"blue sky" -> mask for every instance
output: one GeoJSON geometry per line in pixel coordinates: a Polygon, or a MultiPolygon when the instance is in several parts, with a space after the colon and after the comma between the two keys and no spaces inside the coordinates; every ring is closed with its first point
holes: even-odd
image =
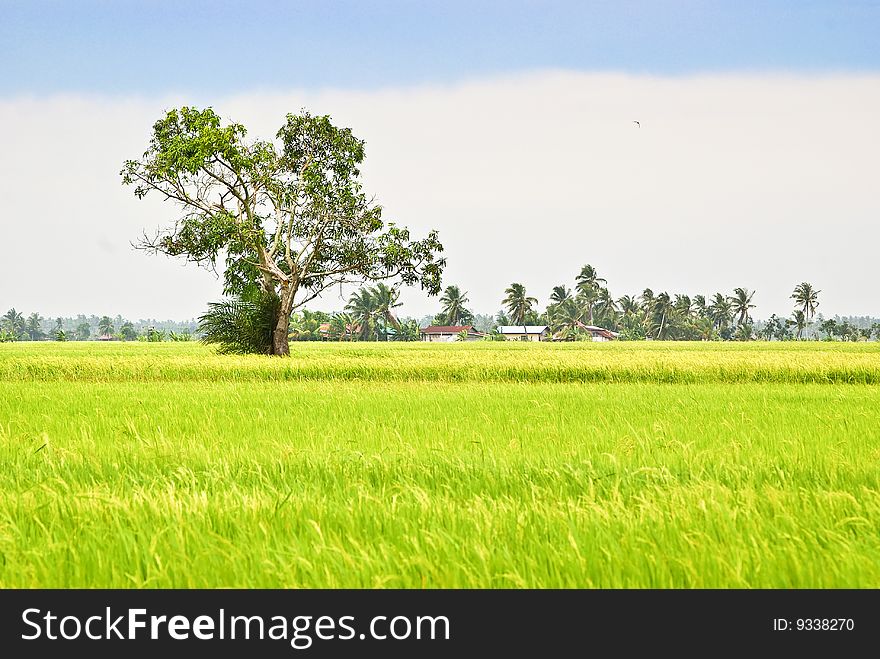
{"type": "Polygon", "coordinates": [[[361,89],[453,81],[534,70],[557,69],[674,75],[715,72],[866,72],[880,70],[880,2],[751,1],[703,2],[590,2],[466,1],[421,2],[397,0],[305,2],[76,1],[0,0],[0,95],[42,94],[74,91],[111,94],[149,94],[178,91],[212,94],[258,89],[335,87],[361,89]]]}
{"type": "MultiPolygon", "coordinates": [[[[384,217],[410,228],[417,237],[438,229],[448,260],[443,285],[461,285],[476,312],[495,313],[510,282],[522,283],[544,306],[553,285],[571,285],[582,264],[596,266],[615,297],[644,290],[707,295],[743,287],[756,291],[757,318],[791,313],[791,289],[804,280],[821,290],[820,313],[880,315],[880,299],[874,289],[880,210],[876,187],[876,155],[880,150],[880,0],[869,2],[625,2],[262,2],[0,1],[0,123],[5,129],[0,158],[0,245],[12,245],[0,260],[0,305],[52,316],[91,313],[143,318],[193,318],[222,293],[215,275],[173,259],[132,251],[130,241],[179,217],[180,209],[154,198],[139,201],[119,181],[122,162],[144,152],[152,123],[168,109],[182,104],[211,105],[225,118],[244,123],[251,138],[272,138],[286,112],[327,113],[367,142],[364,188],[384,206],[384,217]],[[33,244],[49,267],[32,270],[33,244]]],[[[438,311],[438,302],[417,289],[402,290],[403,314],[418,317],[438,311]]],[[[315,302],[314,309],[339,310],[348,292],[315,302]]]]}

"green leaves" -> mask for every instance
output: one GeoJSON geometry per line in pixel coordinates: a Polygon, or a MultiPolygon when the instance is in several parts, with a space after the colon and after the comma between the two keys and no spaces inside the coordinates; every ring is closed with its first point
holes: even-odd
{"type": "Polygon", "coordinates": [[[272,293],[250,292],[219,302],[209,303],[209,310],[199,318],[199,330],[202,342],[217,345],[220,353],[245,354],[249,353],[264,354],[272,354],[272,335],[280,310],[280,299],[272,293]]]}
{"type": "MultiPolygon", "coordinates": [[[[173,224],[141,242],[140,248],[185,259],[213,269],[225,259],[224,292],[233,295],[257,289],[280,298],[279,318],[288,319],[292,311],[334,285],[353,281],[397,278],[407,285],[419,284],[432,295],[439,292],[445,260],[439,257],[443,249],[435,231],[422,240],[413,240],[407,229],[382,222],[382,208],[366,197],[359,179],[365,144],[347,128],[334,127],[329,116],[314,116],[304,111],[298,115],[289,114],[276,136],[279,145],[266,141],[245,142],[246,130],[240,123],[223,124],[215,111],[185,106],[171,111],[154,124],[149,146],[141,159],[126,161],[121,172],[124,185],[132,185],[138,199],[154,191],[179,204],[183,211],[173,224]]],[[[287,354],[287,344],[272,347],[274,354],[287,354]]],[[[275,341],[287,342],[281,331],[275,331],[275,341]]]]}
{"type": "Polygon", "coordinates": [[[186,173],[195,175],[215,158],[224,159],[236,170],[247,166],[246,149],[241,142],[247,132],[242,125],[234,123],[222,128],[220,119],[210,107],[204,110],[184,106],[179,110],[172,110],[153,125],[153,136],[148,151],[144,154],[145,158],[153,158],[157,174],[174,176],[186,173]]]}

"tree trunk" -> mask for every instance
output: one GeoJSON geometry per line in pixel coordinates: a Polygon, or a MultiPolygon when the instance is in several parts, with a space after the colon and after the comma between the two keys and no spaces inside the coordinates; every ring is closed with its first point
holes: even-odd
{"type": "Polygon", "coordinates": [[[278,356],[289,356],[290,352],[289,347],[289,326],[293,303],[293,299],[296,291],[295,287],[289,287],[285,286],[282,290],[279,314],[273,334],[272,339],[272,354],[278,356]]]}
{"type": "Polygon", "coordinates": [[[290,317],[282,308],[281,312],[276,323],[272,338],[272,355],[281,356],[289,356],[289,337],[288,339],[290,317]]]}

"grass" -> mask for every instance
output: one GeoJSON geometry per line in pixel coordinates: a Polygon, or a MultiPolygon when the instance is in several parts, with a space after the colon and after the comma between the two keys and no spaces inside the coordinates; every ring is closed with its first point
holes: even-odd
{"type": "Polygon", "coordinates": [[[68,344],[0,345],[0,587],[765,587],[880,588],[880,346],[831,344],[387,345],[295,345],[292,360],[222,357],[197,344],[68,344]]]}

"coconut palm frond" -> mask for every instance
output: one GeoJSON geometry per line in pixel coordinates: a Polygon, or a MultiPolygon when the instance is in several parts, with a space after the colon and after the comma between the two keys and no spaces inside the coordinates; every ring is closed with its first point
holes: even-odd
{"type": "Polygon", "coordinates": [[[202,342],[217,345],[219,352],[230,354],[271,354],[272,344],[272,335],[280,310],[280,300],[276,294],[259,293],[253,295],[233,297],[219,302],[209,303],[209,310],[199,318],[199,330],[202,342]]]}

